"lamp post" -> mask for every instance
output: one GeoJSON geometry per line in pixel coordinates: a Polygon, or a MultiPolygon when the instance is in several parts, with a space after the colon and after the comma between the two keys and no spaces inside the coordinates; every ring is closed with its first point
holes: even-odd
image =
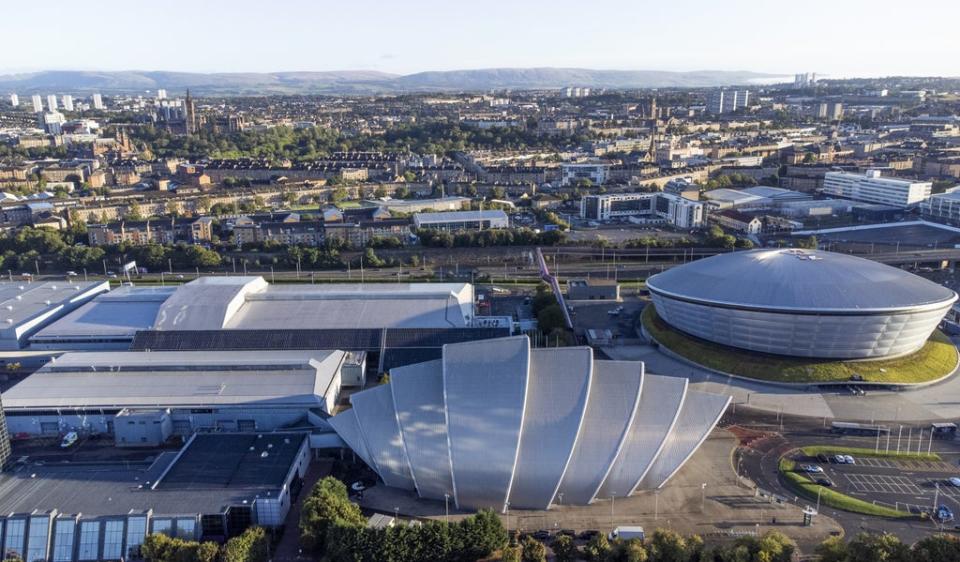
{"type": "Polygon", "coordinates": [[[445,500],[445,522],[449,524],[449,494],[445,492],[444,496],[445,500]]]}
{"type": "Polygon", "coordinates": [[[707,487],[707,483],[702,483],[701,486],[701,513],[703,513],[705,508],[705,488],[707,487]]]}

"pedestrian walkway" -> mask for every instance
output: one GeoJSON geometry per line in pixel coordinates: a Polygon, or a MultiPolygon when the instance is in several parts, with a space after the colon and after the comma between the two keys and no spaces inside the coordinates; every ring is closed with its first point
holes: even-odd
{"type": "Polygon", "coordinates": [[[293,503],[286,519],[284,533],[274,550],[272,558],[272,562],[287,562],[312,560],[311,556],[300,553],[299,538],[299,522],[303,501],[320,479],[330,474],[332,466],[332,461],[326,460],[314,460],[305,475],[303,488],[298,498],[293,503]]]}

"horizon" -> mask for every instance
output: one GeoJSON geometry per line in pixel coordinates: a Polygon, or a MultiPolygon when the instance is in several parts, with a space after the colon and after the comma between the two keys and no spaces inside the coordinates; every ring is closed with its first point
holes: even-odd
{"type": "Polygon", "coordinates": [[[837,2],[814,0],[788,16],[771,13],[763,0],[740,0],[720,6],[701,0],[681,0],[668,6],[624,0],[603,0],[586,10],[574,1],[513,3],[497,0],[465,13],[452,13],[434,0],[416,0],[400,5],[379,5],[373,0],[359,0],[349,5],[280,0],[266,9],[254,0],[216,1],[201,4],[174,0],[144,16],[118,0],[105,0],[94,10],[75,10],[64,0],[53,0],[40,4],[18,4],[0,24],[0,50],[21,53],[19,60],[0,63],[0,75],[49,71],[118,72],[254,73],[375,71],[403,75],[438,71],[534,68],[569,68],[599,70],[690,72],[701,70],[750,72],[786,76],[805,71],[835,78],[898,76],[960,76],[960,61],[937,53],[957,52],[960,45],[951,33],[929,33],[929,14],[936,13],[939,21],[960,19],[960,4],[943,0],[921,0],[914,10],[904,11],[890,0],[837,2]],[[43,35],[61,40],[37,41],[32,21],[43,22],[43,35]],[[888,17],[891,9],[898,9],[897,19],[888,17]],[[187,25],[197,33],[178,32],[187,25]]]}

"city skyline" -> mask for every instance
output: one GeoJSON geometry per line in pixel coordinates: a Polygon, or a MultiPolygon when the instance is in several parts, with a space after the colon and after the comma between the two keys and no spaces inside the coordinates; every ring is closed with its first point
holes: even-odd
{"type": "Polygon", "coordinates": [[[891,1],[837,3],[815,0],[787,17],[773,18],[760,0],[745,0],[719,5],[698,0],[685,0],[666,6],[645,2],[605,0],[584,13],[583,7],[570,1],[509,4],[497,0],[469,13],[452,11],[433,0],[415,0],[397,6],[362,0],[347,5],[327,3],[317,5],[291,0],[280,2],[267,11],[252,1],[197,3],[174,0],[164,10],[151,12],[148,19],[117,0],[102,2],[99,10],[62,11],[59,17],[49,18],[49,9],[69,5],[58,0],[40,5],[18,4],[16,17],[0,21],[0,49],[27,54],[0,62],[0,74],[45,70],[156,70],[194,72],[252,72],[370,70],[400,74],[445,70],[538,67],[683,71],[706,70],[741,70],[785,75],[806,70],[837,78],[891,75],[960,75],[960,62],[937,53],[955,52],[960,45],[954,35],[930,32],[931,13],[941,22],[960,17],[960,5],[942,0],[924,0],[890,18],[891,1]],[[33,41],[35,29],[22,23],[42,19],[46,33],[63,41],[33,41]],[[143,40],[146,26],[150,28],[151,40],[143,40]],[[31,45],[27,52],[15,45],[31,45]]]}

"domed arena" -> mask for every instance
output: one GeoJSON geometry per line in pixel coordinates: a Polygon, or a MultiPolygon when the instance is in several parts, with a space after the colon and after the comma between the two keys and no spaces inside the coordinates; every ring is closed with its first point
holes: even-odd
{"type": "Polygon", "coordinates": [[[647,286],[659,317],[673,328],[709,342],[762,353],[820,359],[862,359],[894,357],[913,353],[922,347],[958,297],[952,290],[900,269],[851,255],[813,250],[789,249],[759,249],[714,256],[667,270],[648,279],[647,286]]]}

